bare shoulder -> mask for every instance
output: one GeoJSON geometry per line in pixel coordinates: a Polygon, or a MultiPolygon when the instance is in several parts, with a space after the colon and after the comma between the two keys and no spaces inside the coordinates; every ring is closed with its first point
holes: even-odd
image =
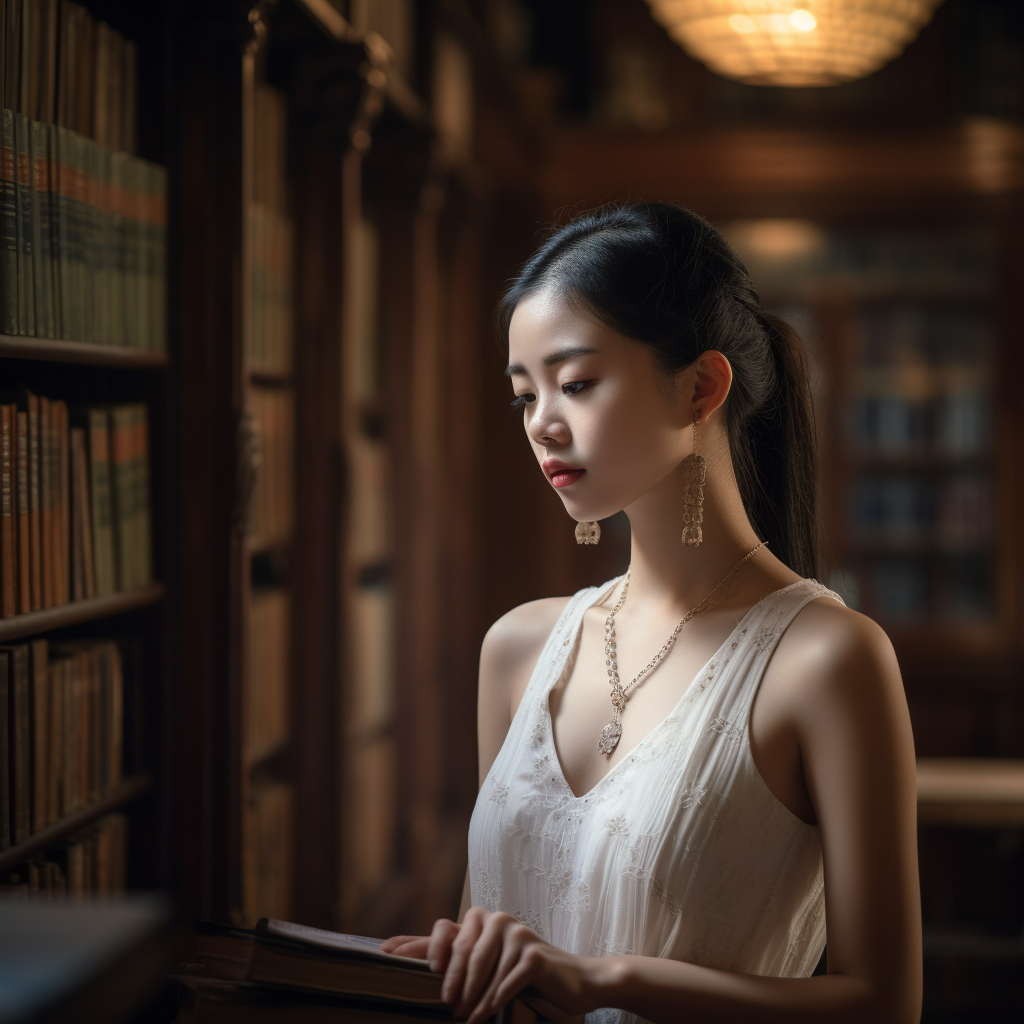
{"type": "Polygon", "coordinates": [[[477,715],[478,719],[478,745],[480,776],[482,782],[502,745],[513,717],[521,701],[545,642],[570,599],[563,597],[537,600],[516,607],[497,620],[487,632],[481,648],[477,715]]]}
{"type": "Polygon", "coordinates": [[[836,708],[849,708],[850,703],[877,707],[879,702],[905,703],[901,676],[892,643],[882,628],[870,618],[824,595],[808,603],[796,616],[780,640],[765,677],[805,708],[812,709],[823,701],[836,708]]]}
{"type": "Polygon", "coordinates": [[[484,638],[481,650],[481,686],[509,684],[525,670],[531,673],[543,646],[569,601],[570,597],[556,597],[536,600],[517,606],[499,618],[490,628],[484,638]]]}

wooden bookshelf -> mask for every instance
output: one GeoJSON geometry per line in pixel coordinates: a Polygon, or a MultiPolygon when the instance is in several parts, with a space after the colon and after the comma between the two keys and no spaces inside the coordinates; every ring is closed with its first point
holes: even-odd
{"type": "Polygon", "coordinates": [[[0,872],[19,866],[52,845],[74,834],[104,815],[124,808],[151,789],[153,781],[149,774],[142,774],[126,779],[107,796],[34,833],[28,840],[0,852],[0,872]]]}
{"type": "Polygon", "coordinates": [[[9,335],[0,335],[0,358],[9,358],[137,369],[164,369],[168,364],[167,352],[79,342],[9,335]]]}
{"type": "Polygon", "coordinates": [[[71,603],[43,610],[0,619],[0,642],[7,642],[84,623],[98,621],[153,605],[162,600],[165,594],[165,587],[158,582],[149,585],[109,595],[71,603]]]}

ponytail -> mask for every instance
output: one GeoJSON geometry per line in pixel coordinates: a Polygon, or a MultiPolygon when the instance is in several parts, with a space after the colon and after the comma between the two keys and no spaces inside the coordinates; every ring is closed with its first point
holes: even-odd
{"type": "Polygon", "coordinates": [[[741,495],[751,524],[762,539],[768,540],[776,556],[801,576],[813,577],[819,572],[816,431],[804,348],[794,329],[780,316],[761,310],[756,316],[765,333],[773,363],[772,387],[764,402],[741,423],[742,436],[729,439],[741,495]]]}
{"type": "Polygon", "coordinates": [[[741,261],[718,231],[694,212],[673,204],[633,202],[584,214],[555,232],[535,253],[504,292],[498,307],[498,327],[506,343],[512,315],[520,300],[547,284],[582,304],[612,329],[653,349],[658,366],[670,379],[705,351],[716,348],[729,358],[734,380],[725,408],[731,455],[745,509],[756,533],[770,544],[776,556],[804,577],[818,572],[816,440],[805,354],[795,331],[779,317],[761,310],[759,298],[741,261]]]}

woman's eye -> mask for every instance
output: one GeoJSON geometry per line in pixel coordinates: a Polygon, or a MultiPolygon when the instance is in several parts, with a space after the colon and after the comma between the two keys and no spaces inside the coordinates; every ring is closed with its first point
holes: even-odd
{"type": "Polygon", "coordinates": [[[574,381],[565,383],[561,386],[563,393],[570,394],[576,394],[588,387],[594,382],[591,381],[574,381]]]}
{"type": "Polygon", "coordinates": [[[522,408],[527,404],[535,400],[535,396],[531,393],[525,393],[515,397],[510,403],[513,408],[522,408]]]}

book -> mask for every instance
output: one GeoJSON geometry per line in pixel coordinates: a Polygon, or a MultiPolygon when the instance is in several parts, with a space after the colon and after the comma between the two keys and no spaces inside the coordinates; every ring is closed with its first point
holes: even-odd
{"type": "MultiPolygon", "coordinates": [[[[300,992],[342,995],[357,1005],[393,1013],[407,1012],[410,1016],[441,1016],[451,1019],[449,1007],[440,998],[443,975],[432,972],[426,960],[382,952],[379,939],[330,931],[265,917],[251,931],[202,921],[194,929],[197,947],[192,972],[179,976],[248,984],[252,993],[257,987],[281,992],[283,1000],[300,992]]],[[[584,1018],[568,1015],[540,997],[520,995],[507,1011],[515,1021],[532,1021],[538,1013],[558,1024],[582,1024],[584,1018]]]]}
{"type": "Polygon", "coordinates": [[[19,319],[18,300],[19,244],[17,182],[14,134],[14,113],[8,109],[0,110],[0,332],[15,336],[19,331],[19,319]]]}
{"type": "Polygon", "coordinates": [[[117,571],[113,517],[108,417],[106,409],[97,408],[88,411],[87,417],[90,475],[91,517],[96,596],[101,596],[114,592],[117,588],[117,571]]]}
{"type": "Polygon", "coordinates": [[[31,706],[30,712],[32,747],[32,832],[38,832],[49,823],[48,808],[50,749],[50,701],[48,643],[45,638],[30,642],[31,706]]]}
{"type": "Polygon", "coordinates": [[[16,554],[16,541],[15,434],[17,410],[14,404],[0,404],[0,613],[4,618],[16,614],[17,567],[16,554]]]}
{"type": "Polygon", "coordinates": [[[18,409],[15,418],[16,423],[15,478],[16,490],[18,582],[18,611],[23,614],[32,610],[31,585],[31,571],[29,441],[28,413],[18,409]]]}
{"type": "Polygon", "coordinates": [[[0,648],[0,656],[7,662],[8,700],[8,730],[9,750],[11,841],[16,844],[28,840],[31,830],[31,795],[32,791],[29,652],[26,644],[0,648]]]}

